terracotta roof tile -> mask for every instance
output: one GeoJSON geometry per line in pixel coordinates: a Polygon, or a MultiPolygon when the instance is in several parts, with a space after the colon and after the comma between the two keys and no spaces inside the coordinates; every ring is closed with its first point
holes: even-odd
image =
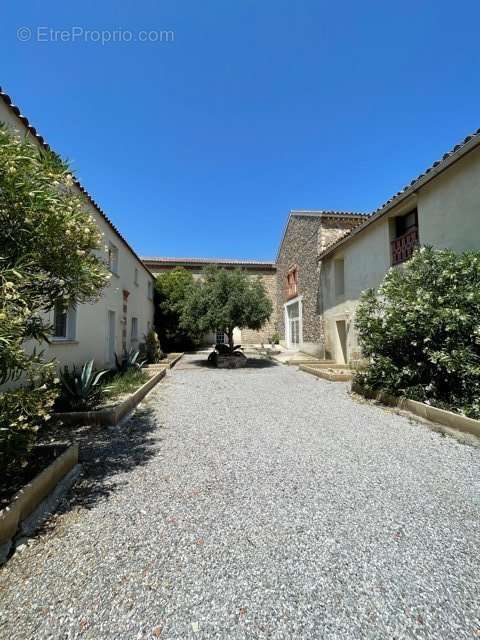
{"type": "MultiPolygon", "coordinates": [[[[124,243],[128,249],[133,255],[143,266],[148,273],[153,276],[147,267],[143,264],[141,259],[103,210],[81,183],[73,176],[76,185],[111,228],[124,243]]],[[[45,140],[30,123],[27,117],[22,114],[18,106],[13,103],[9,95],[4,92],[0,86],[0,97],[3,101],[22,123],[28,131],[40,144],[45,149],[50,150],[51,148],[45,140]]]]}
{"type": "Polygon", "coordinates": [[[271,261],[250,260],[230,259],[226,258],[182,257],[142,257],[142,259],[145,263],[170,264],[179,264],[183,263],[194,264],[216,264],[221,265],[258,266],[271,268],[275,268],[275,263],[271,261]]]}
{"type": "Polygon", "coordinates": [[[422,173],[415,178],[407,185],[379,207],[371,213],[365,221],[351,229],[345,234],[334,242],[327,246],[325,250],[320,254],[319,259],[324,258],[345,241],[350,235],[359,233],[372,222],[383,216],[390,209],[417,189],[443,171],[451,164],[480,144],[480,129],[477,129],[474,133],[467,135],[461,142],[456,144],[452,149],[444,154],[441,159],[435,161],[422,173]]]}

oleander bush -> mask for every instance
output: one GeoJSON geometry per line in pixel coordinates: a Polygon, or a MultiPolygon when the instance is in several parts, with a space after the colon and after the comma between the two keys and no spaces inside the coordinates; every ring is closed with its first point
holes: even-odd
{"type": "Polygon", "coordinates": [[[411,259],[401,267],[390,269],[377,291],[370,290],[364,293],[357,309],[355,320],[362,352],[367,362],[366,368],[356,373],[356,381],[371,391],[384,390],[476,418],[480,419],[480,252],[466,252],[458,255],[452,251],[422,247],[416,251],[411,259]]]}
{"type": "Polygon", "coordinates": [[[36,441],[37,432],[49,418],[57,392],[54,385],[53,368],[44,368],[38,376],[32,377],[26,385],[17,389],[9,390],[0,395],[0,467],[1,471],[0,494],[5,490],[4,484],[8,484],[20,469],[27,464],[29,454],[36,441]]]}
{"type": "Polygon", "coordinates": [[[52,404],[56,391],[45,382],[40,385],[33,381],[40,379],[48,381],[52,374],[53,364],[44,361],[42,352],[33,346],[48,339],[52,329],[48,321],[48,313],[57,304],[68,306],[96,300],[107,281],[108,271],[97,253],[101,246],[101,235],[92,217],[87,211],[85,197],[74,187],[75,181],[66,163],[50,150],[36,145],[26,137],[21,137],[0,123],[0,385],[26,383],[22,389],[0,392],[0,455],[2,459],[2,471],[15,465],[24,458],[35,439],[35,434],[52,404]]]}

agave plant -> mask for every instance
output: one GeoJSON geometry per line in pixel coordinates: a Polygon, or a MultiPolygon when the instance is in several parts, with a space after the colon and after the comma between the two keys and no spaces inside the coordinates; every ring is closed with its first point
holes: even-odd
{"type": "Polygon", "coordinates": [[[217,366],[219,356],[227,356],[244,357],[244,355],[241,350],[242,350],[242,345],[235,345],[231,350],[230,346],[222,343],[217,343],[215,346],[213,351],[209,354],[208,358],[208,362],[216,366],[217,366]]]}
{"type": "Polygon", "coordinates": [[[90,360],[83,365],[80,369],[75,366],[70,369],[66,365],[60,373],[61,392],[57,402],[62,409],[73,410],[86,410],[94,408],[100,402],[102,395],[102,390],[101,379],[107,372],[107,370],[94,371],[93,367],[94,361],[90,360]]]}
{"type": "Polygon", "coordinates": [[[119,373],[124,373],[131,369],[141,369],[147,361],[144,359],[140,360],[140,352],[132,349],[128,352],[124,352],[123,357],[122,355],[121,360],[115,353],[116,368],[119,373]]]}

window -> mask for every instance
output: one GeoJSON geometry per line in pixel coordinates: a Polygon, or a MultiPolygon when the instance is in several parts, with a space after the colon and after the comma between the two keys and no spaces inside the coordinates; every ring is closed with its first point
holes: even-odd
{"type": "Polygon", "coordinates": [[[334,273],[335,293],[336,297],[344,296],[345,291],[345,282],[344,259],[335,259],[334,262],[334,273]]]}
{"type": "Polygon", "coordinates": [[[392,266],[406,261],[412,256],[413,252],[419,241],[418,230],[418,214],[416,209],[403,216],[399,216],[394,219],[394,238],[391,242],[391,260],[392,266]]]}
{"type": "Polygon", "coordinates": [[[110,243],[108,249],[108,265],[111,272],[118,275],[118,248],[112,243],[110,243]]]}
{"type": "Polygon", "coordinates": [[[403,235],[412,229],[417,227],[417,210],[415,210],[403,216],[399,216],[395,218],[395,237],[397,238],[403,235]]]}
{"type": "Polygon", "coordinates": [[[53,321],[53,340],[74,340],[76,332],[76,311],[74,307],[65,308],[61,303],[57,303],[54,308],[53,321]]]}
{"type": "Polygon", "coordinates": [[[131,321],[131,332],[130,339],[131,347],[134,348],[137,346],[138,340],[138,318],[132,316],[131,321]]]}
{"type": "Polygon", "coordinates": [[[153,283],[150,281],[148,281],[148,287],[147,291],[148,299],[151,300],[153,299],[153,283]]]}
{"type": "Polygon", "coordinates": [[[217,330],[216,333],[216,344],[225,344],[225,334],[223,330],[217,330]]]}
{"type": "Polygon", "coordinates": [[[299,267],[295,266],[290,268],[287,274],[286,299],[289,299],[296,296],[298,292],[298,268],[299,267]]]}
{"type": "Polygon", "coordinates": [[[138,270],[139,269],[135,268],[134,275],[134,283],[137,287],[139,283],[138,278],[138,270]]]}

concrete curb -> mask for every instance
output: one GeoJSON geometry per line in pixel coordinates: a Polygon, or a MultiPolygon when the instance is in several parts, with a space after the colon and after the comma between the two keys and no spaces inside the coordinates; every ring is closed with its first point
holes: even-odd
{"type": "Polygon", "coordinates": [[[23,536],[27,537],[32,535],[41,525],[56,509],[60,501],[79,477],[82,469],[81,464],[76,464],[58,483],[51,493],[40,503],[30,515],[21,522],[16,538],[23,536]]]}
{"type": "Polygon", "coordinates": [[[177,362],[181,359],[184,354],[182,353],[173,353],[169,355],[172,357],[172,360],[169,360],[168,365],[169,368],[173,368],[177,362]]]}
{"type": "Polygon", "coordinates": [[[68,448],[30,482],[14,495],[9,506],[0,511],[0,564],[5,561],[12,545],[12,541],[24,522],[37,508],[42,502],[56,487],[61,481],[78,463],[78,444],[72,444],[68,448]]]}
{"type": "Polygon", "coordinates": [[[335,373],[324,368],[321,368],[316,366],[312,367],[313,366],[300,365],[299,370],[306,372],[323,379],[333,382],[343,382],[347,381],[352,380],[352,372],[344,373],[335,373]]]}
{"type": "Polygon", "coordinates": [[[384,391],[378,392],[371,392],[365,389],[358,383],[352,381],[352,391],[366,398],[376,400],[386,405],[396,407],[402,410],[406,410],[415,415],[431,422],[437,423],[455,430],[470,434],[480,438],[480,420],[469,418],[456,413],[431,406],[421,402],[412,400],[405,398],[398,398],[384,391]]]}
{"type": "Polygon", "coordinates": [[[181,359],[184,354],[183,352],[181,353],[172,353],[168,355],[165,359],[157,363],[153,364],[146,365],[145,369],[150,371],[159,370],[163,368],[168,368],[170,369],[174,367],[177,362],[181,359]]]}
{"type": "Polygon", "coordinates": [[[125,415],[138,405],[145,396],[166,374],[167,367],[164,366],[160,369],[153,373],[152,377],[131,395],[123,401],[110,408],[94,411],[61,413],[53,414],[52,419],[57,423],[66,426],[81,426],[85,425],[96,426],[116,426],[125,415]]]}

